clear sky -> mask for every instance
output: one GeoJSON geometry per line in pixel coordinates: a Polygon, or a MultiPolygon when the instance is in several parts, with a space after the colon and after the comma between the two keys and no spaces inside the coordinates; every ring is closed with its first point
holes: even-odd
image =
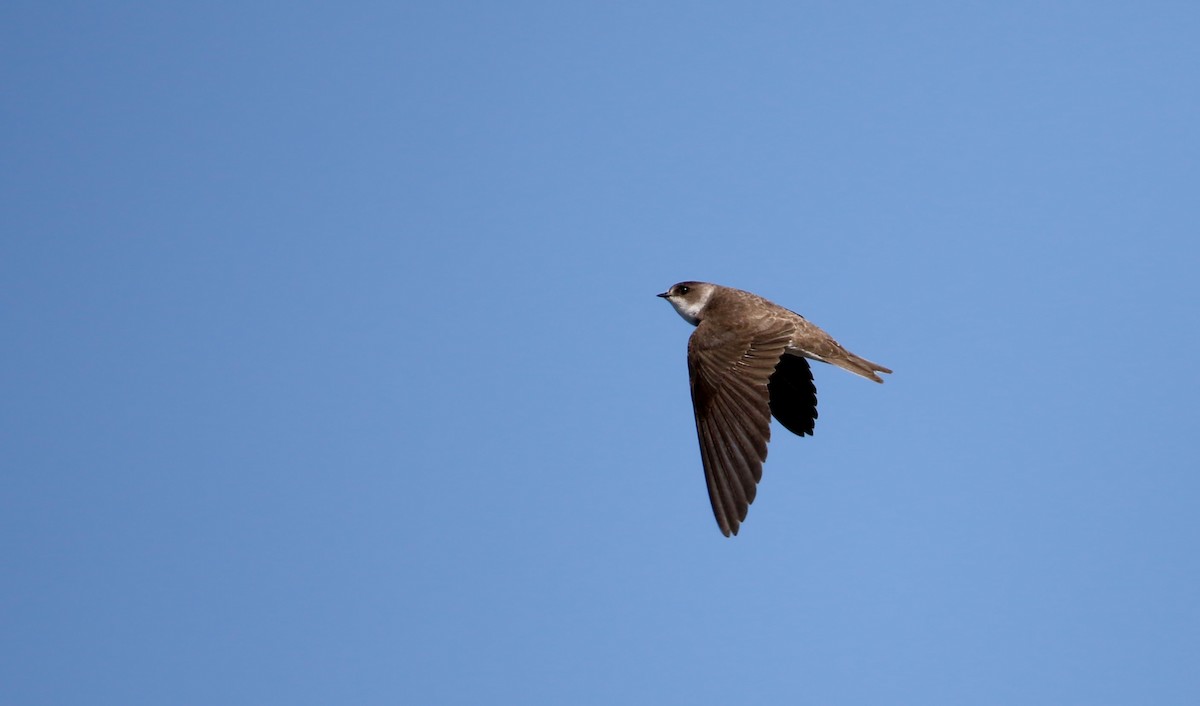
{"type": "Polygon", "coordinates": [[[58,3],[14,1],[0,8],[0,700],[5,704],[921,704],[1200,704],[1200,371],[1200,5],[1194,2],[646,3],[58,3]],[[883,386],[816,364],[820,414],[815,437],[798,439],[777,426],[758,497],[738,538],[721,537],[708,506],[688,394],[685,348],[690,329],[655,293],[688,278],[751,289],[808,316],[856,352],[896,370],[883,386]]]}

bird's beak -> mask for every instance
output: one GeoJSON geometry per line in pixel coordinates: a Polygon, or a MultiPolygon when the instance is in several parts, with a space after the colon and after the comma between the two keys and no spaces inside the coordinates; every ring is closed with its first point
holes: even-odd
{"type": "Polygon", "coordinates": [[[670,292],[665,292],[655,295],[658,297],[664,298],[668,298],[670,296],[670,292]]]}

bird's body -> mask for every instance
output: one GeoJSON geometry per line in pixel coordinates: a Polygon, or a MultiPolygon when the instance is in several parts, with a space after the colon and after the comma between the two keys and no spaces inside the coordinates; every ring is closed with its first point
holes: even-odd
{"type": "Polygon", "coordinates": [[[812,434],[817,416],[816,392],[807,358],[828,363],[874,381],[883,382],[878,374],[893,371],[849,352],[824,331],[800,315],[749,292],[702,282],[681,282],[662,294],[685,320],[696,326],[688,345],[688,365],[695,416],[708,489],[717,523],[725,535],[736,534],[755,495],[770,435],[770,416],[774,416],[784,427],[799,435],[812,434]]]}

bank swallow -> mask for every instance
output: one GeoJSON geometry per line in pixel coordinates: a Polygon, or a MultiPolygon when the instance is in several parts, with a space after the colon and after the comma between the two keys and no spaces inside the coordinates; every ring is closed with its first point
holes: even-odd
{"type": "Polygon", "coordinates": [[[890,369],[862,358],[846,350],[826,332],[799,315],[752,293],[708,283],[687,281],[676,284],[661,294],[687,322],[696,327],[688,342],[688,366],[695,419],[709,495],[716,521],[725,536],[736,535],[755,497],[770,436],[770,416],[796,435],[812,435],[817,416],[815,387],[808,359],[828,363],[881,384],[879,373],[892,373],[890,369]]]}

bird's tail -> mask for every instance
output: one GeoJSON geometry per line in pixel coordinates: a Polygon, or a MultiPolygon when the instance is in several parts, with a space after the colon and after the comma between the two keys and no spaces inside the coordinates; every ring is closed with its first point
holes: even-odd
{"type": "Polygon", "coordinates": [[[828,362],[853,373],[879,383],[885,382],[877,373],[892,374],[892,370],[883,366],[865,359],[847,351],[844,356],[836,359],[829,359],[828,362]]]}

